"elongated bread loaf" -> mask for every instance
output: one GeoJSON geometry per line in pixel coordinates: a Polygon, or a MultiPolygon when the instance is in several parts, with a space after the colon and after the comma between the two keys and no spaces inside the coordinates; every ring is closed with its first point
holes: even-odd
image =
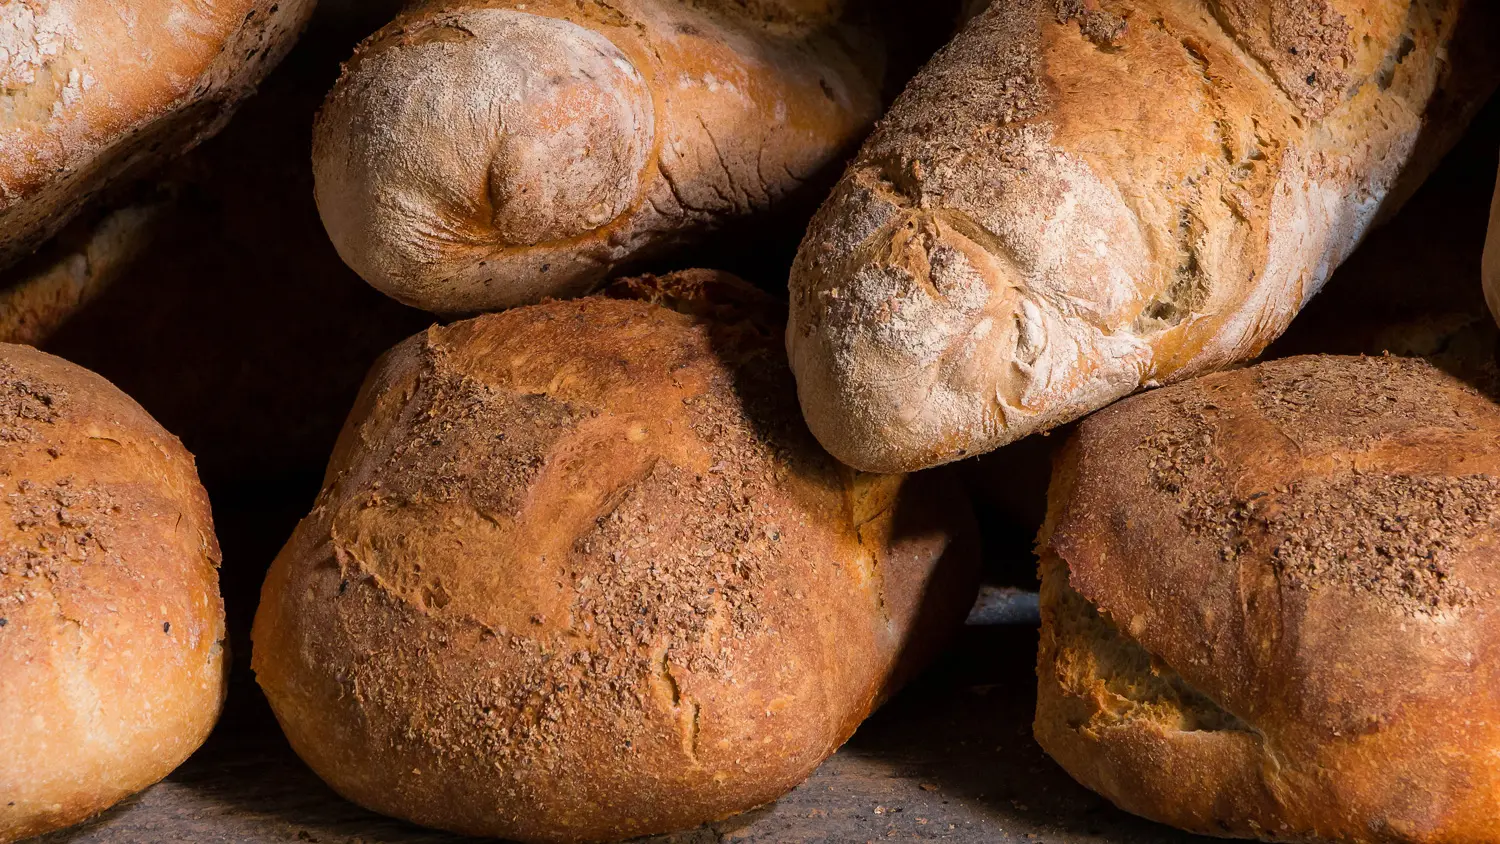
{"type": "Polygon", "coordinates": [[[623,261],[648,255],[730,218],[765,209],[852,148],[878,114],[883,52],[868,31],[844,23],[844,0],[605,0],[585,4],[564,0],[431,0],[409,9],[360,48],[330,96],[315,128],[313,152],[319,212],[342,258],[371,284],[406,303],[441,313],[477,312],[587,291],[623,261]]]}
{"type": "Polygon", "coordinates": [[[696,271],[609,288],[626,300],[597,297],[529,306],[432,329],[393,349],[373,371],[340,438],[320,497],[268,573],[254,627],[254,670],[294,749],[340,793],[367,807],[431,826],[522,841],[609,841],[695,826],[770,802],[800,782],[957,627],[973,602],[978,559],[973,519],[951,475],[873,476],[850,472],[818,447],[799,416],[779,343],[781,306],[731,276],[696,271]]]}
{"type": "Polygon", "coordinates": [[[1500,500],[1500,406],[1426,362],[1389,358],[1298,357],[1208,376],[1128,399],[1086,419],[1058,461],[1041,538],[1043,615],[1035,737],[1076,779],[1130,811],[1201,834],[1291,842],[1336,841],[1364,844],[1473,844],[1500,840],[1500,500]]]}
{"type": "Polygon", "coordinates": [[[217,131],[244,97],[288,49],[315,4],[311,0],[0,0],[0,139],[0,266],[16,261],[62,227],[86,201],[108,187],[138,176],[217,131]]]}
{"type": "Polygon", "coordinates": [[[1143,387],[1202,373],[1254,355],[1277,336],[1376,220],[1399,204],[1447,148],[1500,74],[1490,42],[1496,24],[1493,4],[1460,0],[1019,0],[992,3],[908,86],[812,223],[791,275],[792,309],[787,342],[808,424],[835,456],[866,471],[907,470],[983,452],[1082,415],[1143,387]]]}

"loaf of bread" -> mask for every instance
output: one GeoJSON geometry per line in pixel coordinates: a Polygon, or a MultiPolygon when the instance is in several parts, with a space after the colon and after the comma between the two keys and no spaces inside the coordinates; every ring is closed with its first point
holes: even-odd
{"type": "Polygon", "coordinates": [[[690,827],[772,801],[801,781],[959,624],[973,601],[978,557],[972,517],[947,476],[868,476],[846,470],[818,447],[799,416],[779,342],[781,327],[754,315],[780,309],[731,276],[696,272],[613,287],[616,296],[540,304],[428,330],[387,353],[365,384],[330,463],[323,492],[268,573],[254,627],[253,669],[295,751],[339,793],[371,809],[433,827],[521,841],[605,841],[690,827]]]}
{"type": "Polygon", "coordinates": [[[1376,220],[1400,204],[1455,138],[1500,75],[1492,34],[1499,24],[1495,4],[1468,0],[1020,0],[991,3],[915,78],[868,141],[811,225],[792,271],[788,349],[811,430],[836,457],[865,471],[911,470],[981,453],[1088,413],[1145,386],[1181,379],[1252,357],[1277,336],[1376,220]]]}
{"type": "Polygon", "coordinates": [[[6,94],[0,113],[0,266],[14,262],[61,228],[87,200],[114,186],[128,181],[217,131],[244,97],[287,50],[314,5],[314,0],[5,0],[0,3],[0,86],[6,94]]]}
{"type": "Polygon", "coordinates": [[[1074,778],[1132,812],[1200,834],[1270,840],[1452,844],[1500,840],[1500,537],[1500,405],[1426,363],[1402,358],[1295,357],[1198,379],[1128,399],[1085,420],[1058,460],[1041,537],[1043,621],[1035,734],[1039,742],[1074,778]]]}
{"type": "Polygon", "coordinates": [[[344,260],[371,284],[405,303],[440,313],[471,313],[586,292],[623,262],[645,257],[732,218],[767,209],[851,149],[878,115],[883,52],[872,32],[844,21],[846,0],[595,0],[429,0],[417,3],[360,48],[331,93],[315,128],[313,154],[318,204],[326,229],[344,260]]]}
{"type": "Polygon", "coordinates": [[[201,744],[217,719],[225,691],[224,612],[218,589],[219,554],[208,501],[188,453],[139,406],[100,376],[28,347],[0,343],[0,749],[0,842],[9,842],[76,823],[163,778],[201,744]]]}
{"type": "Polygon", "coordinates": [[[76,313],[94,301],[131,267],[156,237],[173,203],[169,193],[153,194],[141,199],[80,216],[45,244],[42,249],[0,274],[0,342],[39,345],[76,313]]]}

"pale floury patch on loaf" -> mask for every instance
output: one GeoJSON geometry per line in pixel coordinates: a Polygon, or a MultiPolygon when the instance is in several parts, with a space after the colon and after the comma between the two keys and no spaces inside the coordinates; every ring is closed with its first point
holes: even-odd
{"type": "Polygon", "coordinates": [[[1497,73],[1494,61],[1451,67],[1455,34],[1487,12],[1461,0],[1441,2],[1119,0],[1094,4],[1034,0],[990,5],[913,81],[864,148],[809,229],[791,276],[792,311],[787,340],[805,414],[823,444],[850,465],[873,471],[911,470],[980,453],[1078,417],[1139,389],[1212,370],[1254,355],[1279,334],[1381,215],[1390,212],[1451,141],[1497,73]]]}
{"type": "Polygon", "coordinates": [[[38,2],[27,2],[23,0],[8,0],[0,5],[0,85],[9,91],[35,82],[40,71],[57,58],[73,39],[73,23],[65,7],[42,0],[38,2]]]}
{"type": "Polygon", "coordinates": [[[319,211],[341,257],[370,283],[401,301],[440,313],[469,313],[586,292],[623,263],[657,253],[723,222],[769,209],[852,146],[878,115],[883,50],[866,28],[844,23],[842,2],[618,0],[583,5],[557,0],[521,3],[433,0],[409,9],[360,48],[326,103],[315,130],[313,155],[319,211]]]}
{"type": "MultiPolygon", "coordinates": [[[[438,18],[410,34],[406,43],[362,57],[331,100],[324,126],[338,125],[334,134],[320,133],[316,150],[319,206],[330,235],[351,267],[384,289],[409,279],[399,298],[441,302],[454,277],[486,277],[496,249],[577,237],[622,214],[635,199],[656,137],[651,89],[628,57],[602,34],[570,21],[506,9],[474,8],[438,18]],[[352,101],[359,111],[338,122],[352,101]]],[[[541,277],[569,271],[559,256],[529,269],[541,277]]]]}

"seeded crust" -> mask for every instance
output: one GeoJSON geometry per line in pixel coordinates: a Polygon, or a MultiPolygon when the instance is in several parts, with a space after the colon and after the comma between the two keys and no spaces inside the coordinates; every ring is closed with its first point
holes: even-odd
{"type": "Polygon", "coordinates": [[[124,184],[218,131],[231,115],[234,107],[285,54],[313,9],[315,0],[228,0],[206,3],[196,0],[8,0],[0,6],[0,86],[6,93],[0,104],[0,267],[15,262],[57,231],[89,200],[112,186],[124,184]]]}
{"type": "Polygon", "coordinates": [[[805,778],[899,682],[924,662],[972,603],[977,564],[974,528],[951,477],[858,476],[827,457],[802,424],[779,347],[782,324],[774,304],[736,278],[698,271],[616,284],[605,296],[526,307],[429,330],[389,352],[372,374],[343,432],[314,511],[300,526],[268,574],[254,628],[254,669],[295,750],[338,792],[366,807],[430,826],[521,841],[605,841],[690,827],[770,802],[805,778]]]}
{"type": "Polygon", "coordinates": [[[1395,358],[1298,357],[1205,377],[1125,400],[1085,420],[1058,460],[1040,547],[1043,623],[1035,736],[1074,777],[1129,811],[1197,833],[1278,841],[1479,842],[1500,839],[1500,772],[1491,761],[1500,744],[1500,715],[1493,692],[1500,680],[1500,444],[1500,406],[1425,362],[1395,358]]]}
{"type": "Polygon", "coordinates": [[[0,776],[0,842],[9,842],[79,822],[163,778],[201,744],[217,719],[225,694],[224,612],[218,589],[219,553],[206,494],[199,484],[190,455],[141,408],[100,376],[25,346],[0,344],[0,731],[4,747],[0,776]]]}
{"type": "Polygon", "coordinates": [[[727,221],[772,208],[849,153],[879,115],[885,46],[844,0],[428,0],[414,4],[359,48],[326,102],[315,127],[313,153],[319,211],[340,256],[370,284],[405,303],[443,314],[473,313],[588,292],[623,264],[653,256],[727,221]]]}
{"type": "Polygon", "coordinates": [[[1020,0],[990,4],[914,79],[877,127],[809,227],[792,272],[788,351],[810,427],[833,455],[869,472],[910,470],[976,455],[1077,418],[1141,388],[1202,374],[1254,356],[1278,335],[1378,219],[1393,212],[1451,144],[1500,77],[1500,54],[1485,36],[1500,24],[1492,4],[1463,0],[1020,0]]]}

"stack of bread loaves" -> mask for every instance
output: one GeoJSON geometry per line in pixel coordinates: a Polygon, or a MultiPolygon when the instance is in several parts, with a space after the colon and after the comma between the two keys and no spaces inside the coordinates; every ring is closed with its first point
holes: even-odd
{"type": "MultiPolygon", "coordinates": [[[[967,467],[1018,514],[1050,484],[1041,533],[1035,739],[1071,776],[1123,809],[1194,833],[1285,842],[1481,844],[1500,834],[1500,342],[1479,301],[1481,286],[1500,320],[1500,187],[1491,254],[1450,303],[1480,320],[1409,319],[1405,350],[1431,359],[1304,354],[1251,365],[1367,234],[1409,198],[1500,81],[1500,6],[1471,0],[951,0],[957,33],[880,116],[911,44],[896,0],[421,0],[328,4],[376,30],[341,68],[303,53],[247,130],[146,186],[139,178],[218,129],[312,15],[313,0],[0,0],[0,290],[0,339],[40,340],[125,268],[165,282],[127,308],[107,296],[48,348],[130,372],[123,384],[204,450],[204,477],[304,514],[266,573],[243,569],[229,628],[254,609],[249,666],[293,752],[348,801],[431,828],[525,842],[602,842],[690,829],[773,802],[801,783],[959,631],[978,589],[981,532],[952,463],[1077,420],[1055,455],[1038,438],[967,467]],[[323,466],[310,390],[424,324],[432,312],[457,320],[425,328],[376,360],[339,433],[310,513],[283,479],[323,466]],[[769,218],[793,222],[802,245],[740,238],[789,275],[790,302],[716,269],[637,274],[661,261],[682,265],[769,218]],[[163,213],[180,194],[216,208],[194,228],[163,213]],[[216,321],[171,300],[213,283],[216,321]],[[344,280],[384,312],[318,293],[344,280]],[[282,144],[303,170],[242,154],[282,144]],[[176,244],[136,261],[166,224],[176,244]],[[153,366],[191,354],[215,367],[153,366]]],[[[80,822],[163,778],[204,741],[223,707],[229,671],[214,522],[191,455],[105,378],[29,347],[0,344],[0,844],[80,822]]],[[[1372,306],[1342,335],[1357,351],[1394,324],[1372,306]]],[[[1295,340],[1321,354],[1350,346],[1315,328],[1295,340]]]]}

